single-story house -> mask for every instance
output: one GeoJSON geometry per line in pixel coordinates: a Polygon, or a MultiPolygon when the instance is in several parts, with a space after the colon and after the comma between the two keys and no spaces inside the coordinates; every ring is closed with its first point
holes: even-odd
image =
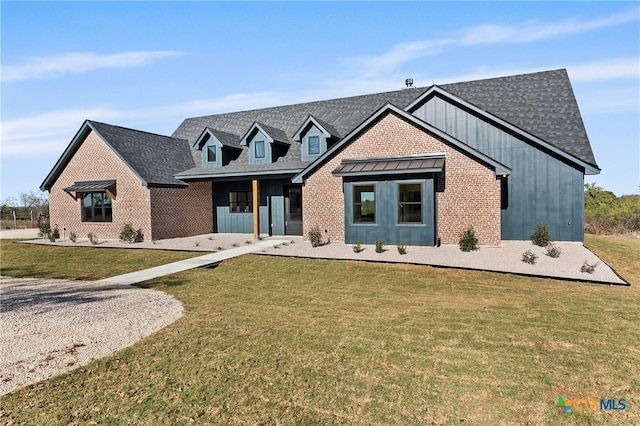
{"type": "Polygon", "coordinates": [[[464,230],[473,227],[481,245],[499,245],[502,240],[529,240],[537,223],[548,222],[552,238],[559,241],[583,241],[583,176],[599,172],[566,69],[380,93],[185,119],[170,137],[91,121],[84,122],[40,187],[50,193],[50,221],[81,236],[91,232],[101,238],[117,238],[123,224],[130,223],[149,240],[218,232],[259,233],[265,235],[305,235],[316,226],[331,241],[372,243],[381,238],[388,244],[426,245],[455,244],[464,230]]]}

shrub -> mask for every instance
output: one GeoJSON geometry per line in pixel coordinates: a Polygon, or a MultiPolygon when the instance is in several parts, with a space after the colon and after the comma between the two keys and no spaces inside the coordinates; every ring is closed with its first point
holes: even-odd
{"type": "Polygon", "coordinates": [[[314,227],[309,231],[308,236],[309,240],[314,248],[322,245],[322,234],[319,228],[318,227],[314,227]]]}
{"type": "Polygon", "coordinates": [[[593,264],[589,264],[586,260],[581,267],[580,271],[584,273],[586,273],[593,274],[598,264],[598,262],[597,262],[593,264]]]}
{"type": "Polygon", "coordinates": [[[72,230],[69,234],[69,239],[74,243],[78,242],[77,241],[77,234],[74,232],[72,230]]]}
{"type": "Polygon", "coordinates": [[[363,251],[363,249],[361,246],[361,238],[359,237],[357,237],[356,244],[352,247],[354,252],[355,253],[359,253],[363,251]]]}
{"type": "Polygon", "coordinates": [[[550,243],[547,247],[546,255],[553,258],[557,258],[559,257],[561,253],[561,249],[557,246],[552,243],[550,243]]]}
{"type": "Polygon", "coordinates": [[[376,253],[383,253],[384,251],[384,240],[380,239],[375,242],[376,249],[376,253]]]}
{"type": "Polygon", "coordinates": [[[56,224],[52,231],[51,229],[47,235],[50,241],[54,242],[55,240],[60,238],[60,234],[59,229],[57,225],[56,224]]]}
{"type": "Polygon", "coordinates": [[[478,240],[475,234],[473,227],[469,227],[468,229],[461,234],[459,241],[459,247],[463,252],[467,252],[474,251],[479,249],[478,244],[478,240]]]}
{"type": "Polygon", "coordinates": [[[131,223],[125,223],[122,227],[120,231],[119,240],[123,242],[133,243],[136,239],[137,233],[135,229],[133,227],[131,223]]]}
{"type": "Polygon", "coordinates": [[[551,237],[548,223],[538,223],[535,227],[534,232],[531,238],[532,243],[538,246],[542,247],[546,247],[551,241],[551,237]]]}
{"type": "Polygon", "coordinates": [[[399,254],[402,255],[406,254],[406,247],[403,243],[399,242],[397,245],[397,249],[399,254]]]}
{"type": "Polygon", "coordinates": [[[522,256],[522,261],[529,264],[535,264],[538,256],[529,250],[525,251],[522,256]]]}
{"type": "Polygon", "coordinates": [[[94,245],[98,244],[98,239],[96,235],[90,232],[87,236],[91,244],[94,245]]]}
{"type": "Polygon", "coordinates": [[[44,221],[41,221],[38,227],[39,227],[39,231],[38,236],[40,238],[48,237],[48,236],[51,231],[50,227],[49,222],[42,220],[44,221]]]}

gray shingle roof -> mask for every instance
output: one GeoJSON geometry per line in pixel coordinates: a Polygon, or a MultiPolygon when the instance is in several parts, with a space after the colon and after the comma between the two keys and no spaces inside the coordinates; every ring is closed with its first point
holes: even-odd
{"type": "Polygon", "coordinates": [[[277,128],[268,125],[264,123],[256,122],[256,123],[263,131],[267,133],[268,136],[272,138],[274,142],[277,142],[285,144],[291,144],[290,139],[288,135],[283,131],[277,128]]]}
{"type": "Polygon", "coordinates": [[[189,143],[185,140],[92,121],[87,121],[134,170],[147,184],[159,186],[186,185],[181,181],[177,180],[174,175],[181,171],[193,168],[195,164],[189,143]]]}
{"type": "Polygon", "coordinates": [[[240,142],[240,136],[218,130],[207,127],[207,130],[213,134],[223,146],[232,148],[241,149],[240,142]]]}
{"type": "MultiPolygon", "coordinates": [[[[399,91],[374,94],[261,109],[191,118],[184,120],[171,137],[188,140],[192,145],[199,136],[205,126],[234,134],[244,135],[255,122],[279,130],[290,144],[285,155],[270,165],[250,166],[248,152],[246,148],[235,161],[223,168],[229,170],[252,172],[261,168],[269,171],[274,167],[285,169],[301,169],[310,163],[301,161],[301,144],[291,139],[299,127],[310,115],[319,120],[330,125],[331,131],[341,135],[348,133],[385,104],[391,102],[404,108],[425,90],[409,89],[399,91]]],[[[180,176],[200,175],[203,171],[200,166],[186,171],[180,176]]],[[[211,174],[222,173],[211,168],[205,170],[211,174]]]]}
{"type": "Polygon", "coordinates": [[[439,85],[446,91],[486,111],[491,113],[589,164],[597,166],[566,69],[556,70],[451,84],[439,85]]]}
{"type": "MultiPolygon", "coordinates": [[[[596,164],[566,70],[565,69],[520,75],[441,85],[444,90],[510,123],[591,165],[596,164]]],[[[287,152],[276,164],[286,168],[301,161],[300,144],[292,141],[294,134],[310,115],[332,133],[343,136],[349,133],[385,104],[390,102],[403,110],[425,92],[428,88],[413,88],[396,91],[246,111],[191,118],[185,119],[171,136],[194,142],[205,126],[234,134],[245,134],[254,122],[282,133],[291,145],[287,152]]],[[[244,151],[236,161],[224,168],[253,169],[248,163],[248,155],[244,151]]],[[[180,175],[190,175],[190,171],[180,175]]]]}
{"type": "Polygon", "coordinates": [[[289,142],[294,142],[290,139],[310,114],[326,123],[330,123],[340,135],[345,135],[377,110],[389,102],[404,108],[419,95],[423,93],[424,89],[408,89],[406,90],[343,98],[284,106],[198,117],[185,119],[171,136],[175,138],[185,139],[193,143],[205,127],[209,127],[234,134],[244,135],[254,122],[262,123],[280,130],[286,134],[289,142]]]}

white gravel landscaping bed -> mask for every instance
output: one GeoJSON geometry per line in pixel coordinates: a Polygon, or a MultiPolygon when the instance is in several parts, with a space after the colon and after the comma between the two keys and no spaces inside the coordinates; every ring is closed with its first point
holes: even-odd
{"type": "Polygon", "coordinates": [[[296,239],[290,244],[264,250],[261,254],[331,259],[344,259],[368,261],[419,264],[521,274],[593,282],[628,285],[608,265],[580,243],[570,242],[553,242],[561,251],[559,258],[552,258],[546,255],[546,249],[535,245],[528,241],[503,241],[501,247],[488,247],[482,246],[478,251],[462,252],[458,245],[444,245],[440,247],[429,247],[407,246],[405,255],[399,255],[396,245],[386,245],[384,253],[376,253],[374,245],[362,245],[363,251],[354,254],[353,246],[339,242],[313,248],[309,242],[296,239]],[[522,261],[523,254],[529,250],[537,256],[536,264],[528,264],[522,261]],[[586,262],[590,265],[596,265],[592,273],[581,272],[581,267],[586,262]]]}
{"type": "Polygon", "coordinates": [[[133,344],[178,319],[183,313],[182,304],[170,295],[158,291],[123,285],[105,285],[94,282],[0,277],[0,396],[20,387],[34,383],[87,364],[91,361],[113,353],[133,344]]]}

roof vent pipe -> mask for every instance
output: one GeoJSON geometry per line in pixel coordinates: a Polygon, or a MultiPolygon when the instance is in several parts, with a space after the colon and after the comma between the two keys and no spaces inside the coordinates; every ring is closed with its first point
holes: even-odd
{"type": "Polygon", "coordinates": [[[405,81],[406,87],[408,88],[413,86],[413,79],[411,78],[407,78],[405,81]]]}

